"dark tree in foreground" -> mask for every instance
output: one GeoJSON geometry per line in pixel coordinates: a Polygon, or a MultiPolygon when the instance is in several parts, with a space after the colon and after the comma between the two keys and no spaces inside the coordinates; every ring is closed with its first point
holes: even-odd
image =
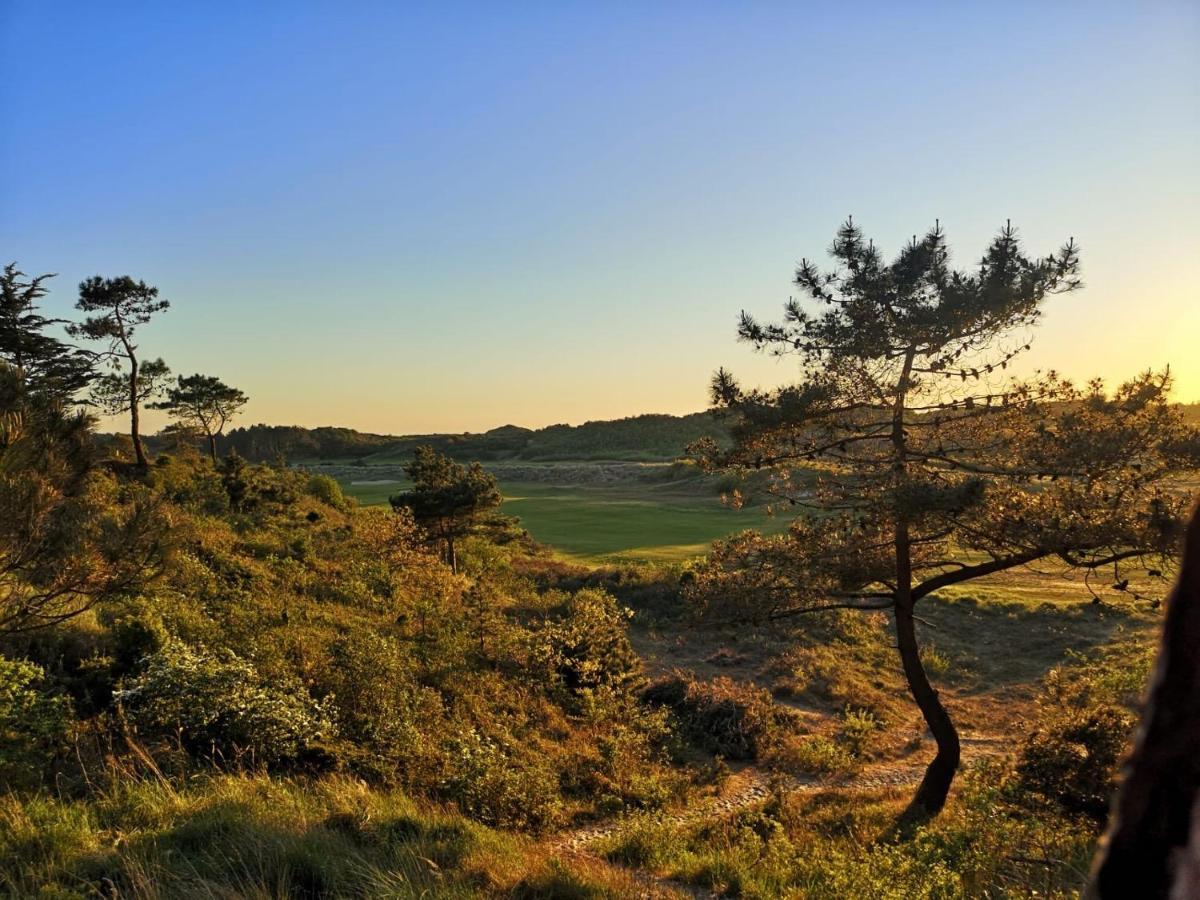
{"type": "Polygon", "coordinates": [[[227,423],[237,415],[249,399],[241,390],[225,384],[217,377],[195,374],[190,376],[179,376],[175,386],[167,388],[165,400],[150,404],[150,408],[166,410],[183,430],[198,430],[207,437],[212,461],[217,462],[217,438],[223,431],[227,423]]]}
{"type": "Polygon", "coordinates": [[[137,484],[121,489],[109,475],[96,469],[89,416],[69,411],[46,395],[29,392],[15,369],[0,362],[0,634],[36,629],[74,617],[97,603],[135,593],[157,569],[161,552],[160,539],[164,526],[149,495],[137,484]]]}
{"type": "Polygon", "coordinates": [[[1200,507],[1196,508],[1188,529],[1182,565],[1168,604],[1156,664],[1134,749],[1126,763],[1107,834],[1098,851],[1085,897],[1095,900],[1115,900],[1132,897],[1156,898],[1200,896],[1200,818],[1196,814],[1200,785],[1200,519],[1200,507]]]}
{"type": "Polygon", "coordinates": [[[1110,574],[1115,589],[1130,590],[1121,566],[1156,560],[1176,547],[1182,501],[1163,487],[1164,479],[1194,459],[1195,440],[1167,400],[1168,377],[1146,374],[1110,394],[1096,381],[1079,390],[1052,373],[1025,381],[1009,380],[1004,371],[1028,344],[1023,332],[1037,321],[1044,298],[1079,287],[1075,244],[1036,261],[1023,255],[1014,228],[1004,227],[973,272],[953,271],[941,227],[912,242],[889,264],[850,221],[840,229],[831,252],[838,266],[826,274],[804,260],[794,280],[806,301],[789,301],[782,324],[762,324],[743,312],[738,335],[761,350],[795,355],[801,366],[801,382],[769,391],[743,390],[724,369],[713,378],[714,405],[732,417],[733,448],[700,447],[700,458],[713,468],[768,471],[771,492],[785,505],[811,510],[778,539],[746,534],[718,544],[696,583],[695,597],[739,615],[775,620],[832,608],[891,612],[907,685],[938,746],[906,816],[913,820],[937,813],[943,806],[960,760],[959,734],[922,664],[913,617],[920,600],[943,588],[1043,560],[1094,573],[1110,574]]]}
{"type": "Polygon", "coordinates": [[[76,307],[86,313],[95,313],[70,329],[70,334],[108,343],[108,349],[102,355],[120,370],[123,364],[128,367],[119,374],[105,376],[94,385],[94,399],[107,411],[113,414],[128,412],[130,417],[130,433],[137,464],[145,468],[146,458],[140,435],[140,407],[145,400],[157,394],[168,371],[161,359],[141,365],[134,339],[137,329],[148,322],[154,314],[168,309],[170,301],[158,298],[158,289],[126,276],[106,279],[96,276],[81,282],[76,307]]]}
{"type": "Polygon", "coordinates": [[[426,529],[431,539],[444,545],[444,560],[457,573],[456,540],[470,532],[479,514],[500,505],[501,497],[494,476],[486,472],[478,462],[464,466],[426,446],[416,448],[414,460],[404,469],[413,482],[412,490],[390,497],[392,508],[410,510],[416,522],[426,529]]]}
{"type": "Polygon", "coordinates": [[[28,278],[11,263],[5,266],[0,277],[0,360],[8,364],[27,390],[54,398],[61,402],[68,402],[89,384],[94,375],[94,356],[60,340],[45,332],[52,326],[68,324],[63,320],[46,318],[38,312],[38,301],[48,293],[43,283],[54,275],[49,274],[28,278]]]}

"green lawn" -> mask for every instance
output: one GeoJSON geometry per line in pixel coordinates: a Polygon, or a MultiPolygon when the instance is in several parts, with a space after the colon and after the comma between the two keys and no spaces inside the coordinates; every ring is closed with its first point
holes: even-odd
{"type": "MultiPolygon", "coordinates": [[[[722,505],[715,495],[664,490],[652,485],[568,486],[501,481],[504,500],[502,512],[517,517],[535,539],[553,547],[563,555],[588,562],[622,560],[675,561],[703,554],[712,540],[751,527],[775,532],[786,526],[783,520],[768,517],[759,509],[734,510],[722,505]]],[[[404,488],[403,482],[362,482],[343,481],[343,490],[364,505],[386,503],[389,496],[404,488]]]]}

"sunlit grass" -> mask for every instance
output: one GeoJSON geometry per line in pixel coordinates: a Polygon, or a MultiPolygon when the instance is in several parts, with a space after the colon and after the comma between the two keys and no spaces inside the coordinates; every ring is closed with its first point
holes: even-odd
{"type": "MultiPolygon", "coordinates": [[[[750,527],[773,533],[786,527],[786,519],[767,517],[761,508],[731,509],[713,492],[671,490],[668,485],[630,484],[565,486],[501,481],[504,514],[518,517],[533,538],[552,547],[562,557],[581,562],[675,562],[705,554],[713,540],[750,527]]],[[[405,481],[374,481],[365,473],[360,480],[351,478],[342,481],[344,492],[364,505],[380,505],[405,488],[405,481]]]]}

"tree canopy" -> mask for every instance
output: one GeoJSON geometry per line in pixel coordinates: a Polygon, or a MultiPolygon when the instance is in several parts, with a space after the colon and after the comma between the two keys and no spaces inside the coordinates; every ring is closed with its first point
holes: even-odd
{"type": "Polygon", "coordinates": [[[149,405],[154,409],[166,410],[182,429],[198,430],[207,436],[211,458],[215,464],[217,457],[216,439],[223,431],[227,423],[233,419],[248,401],[248,397],[239,389],[227,385],[218,378],[197,373],[190,376],[179,376],[175,385],[166,389],[163,401],[149,405]]]}
{"type": "Polygon", "coordinates": [[[719,544],[695,585],[694,595],[711,607],[768,620],[830,609],[886,610],[892,614],[907,684],[939,746],[909,810],[917,818],[940,811],[959,763],[958,732],[921,666],[913,613],[921,598],[958,583],[1047,559],[1087,572],[1113,571],[1113,586],[1139,596],[1121,566],[1140,562],[1158,572],[1176,545],[1183,502],[1167,483],[1173,474],[1196,462],[1198,441],[1168,401],[1169,375],[1147,373],[1111,392],[1098,380],[1079,388],[1052,372],[1018,380],[1007,377],[1011,361],[1026,349],[1046,298],[1079,288],[1079,253],[1073,241],[1041,259],[1026,257],[1012,225],[1003,227],[973,271],[954,271],[941,226],[912,241],[890,263],[850,220],[840,228],[831,251],[837,266],[827,273],[804,259],[794,280],[804,299],[788,301],[782,322],[764,324],[743,311],[737,333],[758,349],[799,360],[801,381],[773,390],[744,390],[727,370],[717,371],[712,384],[713,405],[731,416],[734,447],[725,451],[709,443],[696,449],[709,468],[768,471],[771,491],[784,506],[806,511],[784,536],[770,539],[746,534],[719,544]]]}
{"type": "Polygon", "coordinates": [[[465,466],[439,453],[430,446],[417,447],[413,461],[404,469],[413,482],[412,490],[390,497],[392,508],[410,510],[415,520],[430,533],[431,538],[444,544],[446,562],[457,572],[456,539],[469,532],[479,513],[500,506],[501,500],[495,477],[485,471],[478,462],[465,466]]]}
{"type": "Polygon", "coordinates": [[[157,288],[127,276],[108,278],[95,276],[80,283],[76,308],[90,314],[82,323],[71,324],[69,331],[72,335],[106,343],[108,348],[99,355],[119,370],[125,365],[123,373],[102,378],[94,388],[94,397],[99,404],[113,412],[128,412],[130,419],[130,434],[139,467],[146,467],[146,457],[140,434],[140,406],[148,398],[157,393],[168,371],[161,358],[145,365],[149,372],[142,372],[135,337],[137,330],[156,314],[169,308],[169,300],[159,298],[157,288]],[[118,401],[122,379],[125,387],[123,401],[118,401]]]}
{"type": "Polygon", "coordinates": [[[94,375],[94,355],[45,333],[53,326],[67,324],[64,320],[47,318],[38,312],[38,301],[48,293],[44,282],[53,277],[52,273],[29,278],[17,268],[16,263],[8,263],[0,276],[0,359],[7,363],[28,390],[53,397],[62,402],[69,402],[89,384],[94,375]]]}

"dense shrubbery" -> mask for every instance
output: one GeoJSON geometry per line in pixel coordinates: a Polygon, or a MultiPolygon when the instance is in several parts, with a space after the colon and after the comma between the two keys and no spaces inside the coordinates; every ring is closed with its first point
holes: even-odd
{"type": "Polygon", "coordinates": [[[26,662],[8,660],[0,656],[0,784],[16,787],[36,784],[47,771],[55,755],[65,744],[70,718],[70,707],[65,697],[48,694],[45,690],[44,672],[37,666],[26,662]]]}
{"type": "Polygon", "coordinates": [[[115,696],[145,735],[175,736],[197,755],[235,761],[248,757],[250,762],[273,765],[298,759],[309,746],[332,736],[333,726],[322,707],[312,700],[298,679],[275,676],[269,682],[255,667],[229,650],[212,651],[172,641],[146,660],[143,671],[115,696]]]}
{"type": "Polygon", "coordinates": [[[1120,764],[1130,745],[1136,720],[1132,710],[1148,680],[1151,663],[1150,647],[1146,645],[1139,653],[1116,656],[1112,651],[1081,661],[1080,665],[1052,670],[1046,678],[1041,720],[1021,748],[1016,765],[1016,788],[1031,800],[1046,801],[1067,812],[1088,817],[1099,825],[1106,820],[1120,764]]]}
{"type": "Polygon", "coordinates": [[[695,680],[689,673],[678,672],[649,684],[642,696],[650,704],[668,708],[674,713],[687,737],[694,743],[713,753],[732,760],[757,760],[776,746],[787,727],[785,714],[771,699],[767,692],[721,677],[708,682],[695,680]]]}
{"type": "MultiPolygon", "coordinates": [[[[133,592],[67,624],[0,647],[30,662],[4,662],[0,677],[0,766],[9,785],[35,784],[72,727],[72,700],[86,747],[123,747],[129,740],[174,775],[214,768],[310,776],[321,771],[345,771],[376,785],[402,787],[417,796],[450,803],[472,818],[504,827],[539,831],[574,818],[662,804],[676,782],[661,755],[667,736],[663,719],[636,703],[640,664],[626,634],[630,614],[603,590],[557,591],[518,573],[507,559],[522,548],[476,537],[463,543],[463,575],[455,575],[432,553],[410,515],[377,509],[355,510],[332,479],[228,456],[217,465],[187,450],[159,457],[146,471],[122,476],[153,500],[168,526],[163,570],[133,592]]],[[[60,758],[54,769],[60,790],[88,795],[91,762],[60,758]]]]}

